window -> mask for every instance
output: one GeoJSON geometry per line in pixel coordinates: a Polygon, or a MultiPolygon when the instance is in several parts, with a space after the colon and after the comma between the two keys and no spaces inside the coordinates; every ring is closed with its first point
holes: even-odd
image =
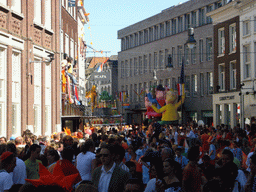
{"type": "Polygon", "coordinates": [[[154,70],[158,69],[157,56],[157,52],[154,52],[154,70]]]}
{"type": "Polygon", "coordinates": [[[172,19],[172,35],[177,33],[175,32],[177,31],[176,28],[176,19],[172,19]]]}
{"type": "Polygon", "coordinates": [[[250,21],[243,21],[243,36],[245,36],[250,35],[250,21]]]}
{"type": "Polygon", "coordinates": [[[139,32],[139,45],[142,45],[143,43],[143,32],[141,32],[143,31],[139,32]]]}
{"type": "Polygon", "coordinates": [[[65,35],[65,52],[68,56],[69,54],[69,37],[66,33],[65,35]]]}
{"type": "Polygon", "coordinates": [[[34,0],[34,22],[38,23],[36,24],[41,24],[42,23],[41,16],[42,15],[41,12],[41,0],[34,0]]]}
{"type": "Polygon", "coordinates": [[[142,58],[143,57],[139,56],[139,73],[142,74],[143,73],[142,62],[142,58]]]}
{"type": "Polygon", "coordinates": [[[224,32],[224,28],[220,29],[218,31],[218,55],[224,55],[225,53],[225,39],[224,32]]]}
{"type": "Polygon", "coordinates": [[[51,100],[52,102],[51,95],[51,66],[49,65],[45,65],[45,77],[48,77],[46,78],[45,79],[45,133],[47,134],[51,134],[51,100]]]}
{"type": "Polygon", "coordinates": [[[121,40],[121,51],[124,51],[125,49],[125,39],[123,37],[121,40]]]}
{"type": "Polygon", "coordinates": [[[148,43],[148,30],[146,28],[144,31],[144,43],[148,43]]]}
{"type": "Polygon", "coordinates": [[[166,21],[166,36],[170,36],[170,21],[166,21]]]}
{"type": "Polygon", "coordinates": [[[185,17],[185,30],[189,29],[190,27],[190,14],[186,14],[185,17]]]}
{"type": "Polygon", "coordinates": [[[190,97],[190,76],[185,76],[185,87],[186,97],[190,97]]]}
{"type": "MultiPolygon", "coordinates": [[[[12,0],[12,8],[11,6],[12,10],[13,10],[18,13],[21,13],[21,0],[12,0]]],[[[5,1],[5,5],[7,5],[5,0],[3,1],[5,1]]]]}
{"type": "Polygon", "coordinates": [[[154,40],[158,40],[159,36],[159,34],[158,30],[159,30],[157,25],[155,26],[154,27],[154,40]]]}
{"type": "Polygon", "coordinates": [[[201,26],[205,24],[205,12],[204,8],[200,8],[202,9],[199,9],[199,26],[201,26]]]}
{"type": "Polygon", "coordinates": [[[21,99],[21,53],[18,51],[13,51],[12,56],[12,98],[12,134],[19,134],[21,129],[21,124],[20,126],[21,118],[21,111],[20,107],[21,99]]]}
{"type": "Polygon", "coordinates": [[[149,42],[152,42],[153,40],[153,28],[149,28],[149,42]]]}
{"type": "Polygon", "coordinates": [[[154,71],[152,69],[152,63],[151,54],[149,54],[148,64],[149,66],[149,72],[150,72],[154,71]]]}
{"type": "Polygon", "coordinates": [[[163,51],[159,51],[159,69],[163,69],[164,65],[163,67],[164,63],[163,51]]]}
{"type": "Polygon", "coordinates": [[[124,78],[124,61],[121,61],[121,78],[124,78]]]}
{"type": "Polygon", "coordinates": [[[202,73],[200,73],[200,95],[203,96],[204,96],[204,74],[202,73]]]}
{"type": "Polygon", "coordinates": [[[129,49],[130,47],[129,48],[130,44],[129,37],[126,37],[126,49],[129,49]]]}
{"type": "MultiPolygon", "coordinates": [[[[2,0],[0,3],[1,4],[6,6],[7,4],[7,0],[2,0]]],[[[0,130],[0,135],[1,133],[1,128],[0,130]]]]}
{"type": "Polygon", "coordinates": [[[164,38],[164,23],[161,23],[160,26],[160,38],[164,38]]]}
{"type": "MultiPolygon", "coordinates": [[[[184,61],[187,66],[189,63],[189,50],[188,46],[184,45],[184,61]]],[[[180,66],[182,64],[181,62],[180,66]]],[[[181,59],[182,59],[182,58],[181,57],[181,59]]]]}
{"type": "Polygon", "coordinates": [[[72,39],[70,39],[70,55],[74,60],[74,40],[72,39]]]}
{"type": "Polygon", "coordinates": [[[208,95],[213,93],[213,73],[211,72],[207,72],[207,93],[208,95]]]}
{"type": "Polygon", "coordinates": [[[197,96],[198,88],[197,75],[192,75],[192,96],[195,96],[193,97],[197,96]]]}
{"type": "Polygon", "coordinates": [[[139,94],[139,101],[142,101],[143,98],[141,94],[143,90],[142,87],[142,83],[139,83],[139,88],[137,93],[139,94]]]}
{"type": "Polygon", "coordinates": [[[48,29],[52,29],[51,22],[51,12],[52,14],[51,10],[52,6],[51,8],[51,0],[45,0],[45,27],[48,29]]]}
{"type": "Polygon", "coordinates": [[[134,41],[135,39],[134,45],[137,46],[138,46],[138,33],[135,33],[135,37],[134,41]]]}
{"type": "Polygon", "coordinates": [[[168,63],[169,50],[167,49],[165,49],[165,58],[164,67],[165,69],[168,63]]]}
{"type": "MultiPolygon", "coordinates": [[[[207,8],[207,13],[211,12],[212,10],[213,12],[213,5],[208,5],[207,8]]],[[[209,16],[207,16],[206,19],[207,24],[211,24],[212,22],[212,18],[209,16]]]]}
{"type": "Polygon", "coordinates": [[[203,62],[203,40],[199,40],[199,61],[202,62],[203,62]]]}
{"type": "Polygon", "coordinates": [[[133,69],[132,71],[133,68],[132,59],[130,59],[130,70],[129,70],[131,78],[133,75],[133,69]]]}
{"type": "Polygon", "coordinates": [[[230,51],[229,49],[230,53],[237,51],[236,50],[236,24],[233,24],[229,26],[229,37],[230,47],[229,45],[230,51]]]}
{"type": "Polygon", "coordinates": [[[134,37],[133,39],[134,35],[130,35],[130,48],[134,47],[134,37]]]}
{"type": "Polygon", "coordinates": [[[137,102],[138,100],[138,93],[137,84],[134,84],[134,90],[135,92],[134,97],[134,101],[137,102]]]}
{"type": "Polygon", "coordinates": [[[224,64],[220,64],[222,65],[219,65],[219,80],[218,80],[220,88],[220,91],[225,91],[225,68],[224,64]]]}
{"type": "Polygon", "coordinates": [[[138,75],[138,63],[137,58],[134,58],[134,75],[138,75]]]}
{"type": "Polygon", "coordinates": [[[196,46],[194,46],[191,50],[191,63],[194,64],[196,63],[196,46]]]}
{"type": "Polygon", "coordinates": [[[245,45],[244,47],[243,45],[243,54],[244,70],[244,79],[249,78],[250,76],[250,69],[251,71],[250,62],[250,49],[249,45],[245,45]]]}
{"type": "Polygon", "coordinates": [[[177,57],[178,60],[177,61],[179,66],[183,65],[182,64],[182,46],[178,46],[177,49],[178,53],[177,54],[178,59],[177,57]]]}
{"type": "Polygon", "coordinates": [[[208,61],[212,60],[212,52],[213,48],[212,50],[213,45],[212,42],[212,38],[206,38],[206,60],[208,61]]]}
{"type": "Polygon", "coordinates": [[[147,73],[148,71],[147,59],[147,55],[144,55],[143,64],[144,62],[144,73],[147,73]]]}
{"type": "Polygon", "coordinates": [[[174,90],[178,89],[177,88],[176,78],[172,78],[172,89],[174,90]]]}
{"type": "Polygon", "coordinates": [[[182,32],[183,30],[183,17],[181,16],[182,17],[178,17],[178,32],[182,32]]]}
{"type": "Polygon", "coordinates": [[[175,52],[175,47],[172,47],[172,60],[173,68],[175,65],[175,60],[176,62],[175,57],[176,59],[175,55],[176,57],[175,52]]]}
{"type": "Polygon", "coordinates": [[[256,15],[254,18],[254,32],[256,32],[256,15]]]}
{"type": "Polygon", "coordinates": [[[12,101],[18,103],[22,102],[21,101],[20,98],[21,100],[21,57],[20,52],[14,52],[13,50],[12,57],[12,94],[12,101]]]}
{"type": "Polygon", "coordinates": [[[130,84],[130,88],[129,99],[131,103],[133,100],[133,91],[134,93],[133,88],[133,86],[134,85],[130,84]]]}
{"type": "Polygon", "coordinates": [[[236,62],[235,61],[231,61],[230,64],[230,89],[236,89],[236,62]]]}
{"type": "Polygon", "coordinates": [[[6,73],[7,67],[7,53],[6,48],[4,48],[0,47],[0,135],[6,135],[6,98],[6,91],[7,71],[6,73]]]}
{"type": "Polygon", "coordinates": [[[191,15],[192,19],[191,20],[192,24],[191,22],[192,27],[194,27],[194,29],[197,25],[197,12],[195,11],[193,11],[191,15]]]}
{"type": "Polygon", "coordinates": [[[129,73],[130,73],[128,64],[128,60],[125,60],[125,70],[124,68],[126,75],[126,77],[129,77],[129,73]]]}

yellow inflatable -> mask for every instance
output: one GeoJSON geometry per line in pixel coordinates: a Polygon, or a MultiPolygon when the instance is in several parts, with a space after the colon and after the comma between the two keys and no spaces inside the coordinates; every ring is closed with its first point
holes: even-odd
{"type": "Polygon", "coordinates": [[[177,111],[179,107],[183,104],[185,99],[185,94],[183,90],[182,95],[180,102],[177,102],[178,96],[176,91],[173,91],[172,89],[166,93],[166,105],[162,107],[159,109],[150,103],[151,107],[153,108],[155,112],[160,113],[162,113],[162,118],[160,122],[158,122],[162,125],[165,124],[176,125],[178,124],[179,116],[178,112],[177,111]]]}
{"type": "Polygon", "coordinates": [[[88,103],[91,104],[92,113],[93,111],[94,113],[94,109],[97,104],[97,96],[96,87],[97,86],[93,85],[91,90],[88,92],[86,92],[86,98],[90,98],[92,100],[88,103]]]}

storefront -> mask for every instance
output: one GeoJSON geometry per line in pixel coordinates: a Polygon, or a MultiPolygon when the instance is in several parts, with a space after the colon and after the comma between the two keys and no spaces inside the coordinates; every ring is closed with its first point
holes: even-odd
{"type": "Polygon", "coordinates": [[[248,94],[250,95],[244,95],[244,113],[245,123],[247,124],[251,124],[254,120],[255,122],[256,116],[256,95],[248,94]]]}
{"type": "Polygon", "coordinates": [[[232,128],[238,124],[239,122],[240,124],[240,97],[239,92],[228,92],[230,93],[225,93],[213,94],[213,123],[215,127],[222,124],[227,125],[232,128]]]}
{"type": "Polygon", "coordinates": [[[202,119],[205,124],[205,125],[212,126],[213,120],[213,111],[211,110],[209,111],[202,111],[202,119]]]}

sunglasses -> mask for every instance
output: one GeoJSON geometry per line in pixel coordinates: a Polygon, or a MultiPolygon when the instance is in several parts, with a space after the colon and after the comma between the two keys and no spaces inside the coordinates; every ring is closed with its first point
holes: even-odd
{"type": "Polygon", "coordinates": [[[100,154],[99,157],[108,157],[110,155],[108,154],[100,154]]]}

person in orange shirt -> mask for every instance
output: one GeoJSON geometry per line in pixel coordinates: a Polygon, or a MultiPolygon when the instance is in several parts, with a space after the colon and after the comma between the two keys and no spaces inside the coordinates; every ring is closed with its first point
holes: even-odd
{"type": "Polygon", "coordinates": [[[208,144],[209,135],[207,134],[208,130],[206,129],[205,128],[204,133],[205,134],[201,135],[201,139],[203,151],[203,153],[206,152],[210,151],[209,150],[209,142],[208,144]]]}

